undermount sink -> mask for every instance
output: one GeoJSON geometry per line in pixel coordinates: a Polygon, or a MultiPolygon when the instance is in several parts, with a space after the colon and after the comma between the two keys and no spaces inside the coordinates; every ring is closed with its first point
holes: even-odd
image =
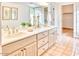
{"type": "Polygon", "coordinates": [[[10,31],[6,31],[2,30],[2,37],[13,37],[20,36],[24,34],[24,32],[19,31],[19,30],[15,32],[10,31]]]}
{"type": "Polygon", "coordinates": [[[17,32],[19,33],[7,34],[6,33],[5,37],[13,37],[25,34],[22,32],[17,32]]]}

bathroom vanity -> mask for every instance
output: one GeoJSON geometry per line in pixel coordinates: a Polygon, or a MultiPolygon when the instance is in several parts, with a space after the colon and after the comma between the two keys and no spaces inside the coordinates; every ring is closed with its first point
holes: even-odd
{"type": "Polygon", "coordinates": [[[42,28],[38,28],[34,30],[32,31],[34,32],[29,32],[25,30],[21,31],[23,30],[20,31],[23,32],[19,34],[12,37],[13,36],[9,37],[11,36],[7,37],[2,36],[2,55],[5,56],[40,56],[44,54],[49,48],[50,50],[50,47],[54,45],[56,43],[57,35],[56,36],[57,32],[57,28],[55,27],[44,27],[42,28]]]}

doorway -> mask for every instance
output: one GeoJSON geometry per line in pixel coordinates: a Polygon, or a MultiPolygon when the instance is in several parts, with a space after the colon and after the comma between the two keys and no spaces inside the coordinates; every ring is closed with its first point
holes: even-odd
{"type": "Polygon", "coordinates": [[[62,8],[62,30],[63,34],[64,34],[71,37],[73,36],[73,18],[74,20],[73,15],[73,4],[69,4],[67,5],[63,5],[62,8]]]}

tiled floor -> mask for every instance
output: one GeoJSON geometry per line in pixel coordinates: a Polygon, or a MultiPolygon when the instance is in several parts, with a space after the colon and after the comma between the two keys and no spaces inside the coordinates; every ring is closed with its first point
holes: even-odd
{"type": "MultiPolygon", "coordinates": [[[[42,55],[45,56],[71,56],[72,54],[72,48],[73,50],[72,46],[73,47],[72,43],[73,39],[71,35],[71,31],[69,32],[70,31],[66,32],[63,32],[62,37],[62,42],[58,42],[50,48],[47,52],[42,55]]],[[[68,30],[63,30],[66,31],[68,30]]]]}

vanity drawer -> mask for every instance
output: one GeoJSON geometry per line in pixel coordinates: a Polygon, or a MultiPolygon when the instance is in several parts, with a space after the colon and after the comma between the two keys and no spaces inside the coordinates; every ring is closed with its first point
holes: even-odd
{"type": "Polygon", "coordinates": [[[56,28],[52,28],[54,29],[49,30],[49,34],[54,34],[52,33],[56,32],[56,28]]]}
{"type": "Polygon", "coordinates": [[[22,48],[24,46],[36,41],[36,35],[33,35],[33,36],[23,39],[20,40],[12,43],[10,44],[8,44],[4,46],[2,46],[2,54],[4,55],[8,55],[8,54],[13,52],[17,50],[18,49],[22,48]]]}
{"type": "Polygon", "coordinates": [[[14,53],[7,55],[10,56],[23,56],[24,54],[24,53],[23,49],[19,49],[19,50],[14,52],[14,53]]]}
{"type": "Polygon", "coordinates": [[[56,40],[55,36],[51,34],[50,36],[49,34],[49,47],[51,47],[56,41],[56,40]]]}
{"type": "Polygon", "coordinates": [[[39,49],[38,50],[38,56],[39,56],[45,52],[48,48],[48,43],[39,49]]]}
{"type": "Polygon", "coordinates": [[[48,36],[38,41],[38,48],[39,48],[44,45],[44,44],[48,42],[48,36]]]}
{"type": "Polygon", "coordinates": [[[38,34],[38,39],[42,39],[44,37],[48,35],[48,31],[44,32],[38,34]]]}

